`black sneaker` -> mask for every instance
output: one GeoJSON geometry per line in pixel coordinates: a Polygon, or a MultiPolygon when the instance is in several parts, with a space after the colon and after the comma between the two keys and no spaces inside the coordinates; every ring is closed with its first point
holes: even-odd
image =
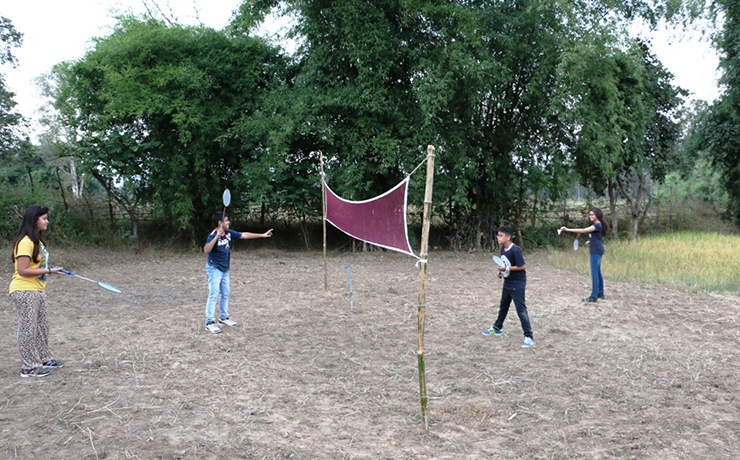
{"type": "Polygon", "coordinates": [[[604,294],[599,294],[597,297],[597,299],[605,300],[605,298],[604,294]]]}
{"type": "Polygon", "coordinates": [[[53,359],[43,364],[43,368],[45,369],[49,369],[60,368],[64,366],[64,363],[63,363],[53,359]]]}
{"type": "Polygon", "coordinates": [[[20,374],[22,378],[33,377],[42,377],[46,376],[50,374],[50,369],[45,369],[42,367],[38,368],[28,369],[22,369],[20,374]]]}
{"type": "Polygon", "coordinates": [[[583,298],[582,301],[584,302],[593,303],[597,302],[597,298],[590,296],[586,298],[583,298]]]}

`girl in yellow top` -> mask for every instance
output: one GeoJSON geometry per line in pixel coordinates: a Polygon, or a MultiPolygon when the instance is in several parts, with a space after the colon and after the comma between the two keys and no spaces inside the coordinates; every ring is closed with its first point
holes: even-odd
{"type": "Polygon", "coordinates": [[[48,208],[33,204],[26,211],[13,247],[12,257],[15,265],[15,272],[9,288],[10,296],[16,304],[18,312],[18,344],[21,363],[21,377],[42,377],[50,373],[50,369],[63,367],[63,363],[54,360],[48,346],[49,325],[45,302],[46,298],[45,287],[48,275],[59,273],[62,267],[49,267],[49,255],[40,234],[48,228],[48,208]]]}

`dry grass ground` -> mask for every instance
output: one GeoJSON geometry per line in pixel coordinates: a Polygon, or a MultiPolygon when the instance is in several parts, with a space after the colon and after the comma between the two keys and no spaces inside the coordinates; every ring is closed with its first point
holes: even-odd
{"type": "MultiPolygon", "coordinates": [[[[684,292],[646,284],[607,281],[607,301],[586,305],[579,300],[590,290],[588,274],[563,271],[529,257],[527,300],[536,340],[534,349],[521,349],[522,333],[513,308],[501,337],[483,337],[480,332],[492,323],[502,287],[488,254],[431,253],[428,272],[426,354],[430,431],[423,434],[420,424],[416,353],[417,270],[409,257],[381,252],[329,256],[329,290],[324,292],[322,254],[238,250],[233,256],[231,316],[241,324],[216,336],[204,331],[205,261],[201,254],[125,255],[90,251],[53,251],[55,263],[124,289],[120,296],[71,277],[54,277],[47,288],[52,321],[51,347],[66,366],[43,379],[20,379],[15,334],[17,312],[7,295],[0,306],[0,458],[101,459],[645,459],[740,459],[739,330],[739,296],[684,292]],[[347,268],[353,264],[354,310],[349,309],[347,268]]],[[[1,276],[9,281],[12,269],[4,263],[1,276]]]]}

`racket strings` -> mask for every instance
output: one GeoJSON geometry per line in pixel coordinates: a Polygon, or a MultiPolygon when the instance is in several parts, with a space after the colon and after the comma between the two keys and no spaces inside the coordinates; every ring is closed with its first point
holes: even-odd
{"type": "Polygon", "coordinates": [[[97,284],[101,287],[108,290],[112,292],[118,293],[122,293],[122,291],[116,287],[106,283],[102,282],[98,282],[97,284]]]}

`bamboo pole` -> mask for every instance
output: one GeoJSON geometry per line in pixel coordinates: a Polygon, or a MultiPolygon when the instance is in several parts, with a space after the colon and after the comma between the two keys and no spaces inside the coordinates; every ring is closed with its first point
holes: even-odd
{"type": "Polygon", "coordinates": [[[328,290],[327,271],[327,250],[326,252],[327,244],[326,219],[325,220],[326,212],[326,195],[324,175],[323,162],[323,155],[322,151],[319,151],[320,157],[321,186],[322,190],[322,213],[323,235],[323,247],[324,269],[324,288],[326,292],[328,290]]]}
{"type": "Polygon", "coordinates": [[[428,253],[428,244],[430,227],[432,196],[434,174],[435,146],[429,145],[427,149],[427,166],[426,183],[423,210],[423,220],[420,258],[418,320],[418,350],[417,354],[418,362],[419,381],[421,408],[421,413],[424,432],[428,431],[427,405],[428,399],[426,385],[424,354],[424,341],[425,307],[426,273],[428,253]]]}

